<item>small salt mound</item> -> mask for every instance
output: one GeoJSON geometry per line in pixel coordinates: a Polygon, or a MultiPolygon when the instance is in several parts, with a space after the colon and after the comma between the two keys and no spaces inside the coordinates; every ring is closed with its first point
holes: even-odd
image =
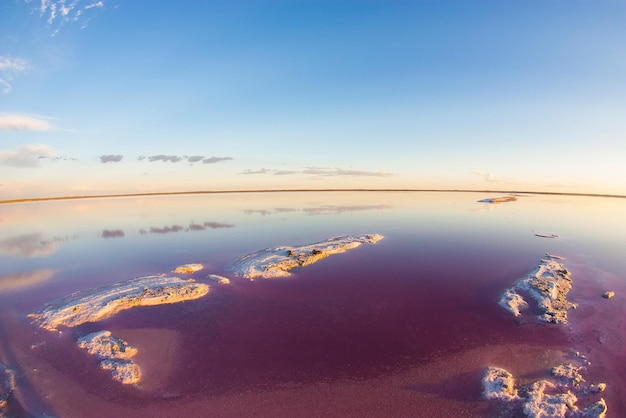
{"type": "Polygon", "coordinates": [[[514,382],[513,375],[507,371],[503,369],[495,367],[488,367],[483,378],[483,394],[486,399],[497,399],[510,401],[518,399],[518,393],[514,386],[514,382]]]}
{"type": "Polygon", "coordinates": [[[509,196],[494,198],[489,198],[481,200],[478,202],[483,203],[496,204],[508,202],[513,202],[517,200],[516,196],[511,195],[509,196]]]}
{"type": "Polygon", "coordinates": [[[172,272],[178,274],[192,274],[198,271],[203,269],[205,267],[201,264],[196,264],[198,263],[194,264],[187,264],[176,267],[172,272]]]}
{"type": "Polygon", "coordinates": [[[230,283],[230,279],[227,278],[222,276],[213,274],[209,274],[207,277],[207,279],[211,280],[219,284],[228,284],[230,283]]]}
{"type": "Polygon", "coordinates": [[[102,369],[110,371],[113,379],[123,384],[135,384],[139,382],[141,374],[140,368],[130,359],[137,354],[137,349],[121,339],[113,337],[110,331],[104,330],[86,335],[78,339],[78,346],[84,349],[98,360],[102,369]]]}

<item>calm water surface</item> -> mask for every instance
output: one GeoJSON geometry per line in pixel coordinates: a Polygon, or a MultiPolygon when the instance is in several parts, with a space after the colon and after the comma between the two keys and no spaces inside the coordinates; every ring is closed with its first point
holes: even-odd
{"type": "Polygon", "coordinates": [[[608,383],[604,396],[611,416],[626,415],[626,349],[624,344],[626,291],[626,199],[525,195],[514,202],[491,205],[477,202],[495,196],[476,193],[347,192],[341,193],[275,193],[126,198],[0,205],[0,362],[18,372],[17,387],[8,404],[14,416],[182,416],[252,416],[490,416],[498,413],[490,403],[481,399],[481,377],[486,365],[505,367],[522,382],[546,376],[550,368],[578,350],[593,360],[586,377],[608,383]],[[198,300],[163,306],[134,308],[106,320],[52,333],[32,325],[27,315],[53,300],[75,292],[143,275],[166,273],[185,263],[202,263],[206,268],[191,277],[203,282],[209,272],[231,277],[231,285],[211,284],[210,294],[198,300]],[[497,305],[501,292],[534,268],[545,253],[562,255],[574,281],[570,299],[579,304],[566,327],[517,320],[497,305]],[[297,270],[288,278],[250,281],[232,276],[227,268],[237,257],[271,246],[311,244],[341,234],[381,233],[386,238],[297,270]],[[90,356],[76,346],[76,338],[104,328],[138,348],[136,360],[143,372],[138,386],[125,386],[113,381],[90,356]],[[611,301],[600,297],[608,289],[617,292],[611,301]],[[557,233],[556,239],[536,237],[535,233],[557,233]]]}

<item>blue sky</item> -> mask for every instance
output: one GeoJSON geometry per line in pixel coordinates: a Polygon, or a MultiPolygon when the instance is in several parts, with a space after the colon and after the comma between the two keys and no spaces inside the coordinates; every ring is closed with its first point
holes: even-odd
{"type": "Polygon", "coordinates": [[[244,1],[0,0],[0,199],[87,194],[273,188],[331,188],[336,187],[490,189],[626,194],[626,1],[520,1],[324,1],[244,1]]]}

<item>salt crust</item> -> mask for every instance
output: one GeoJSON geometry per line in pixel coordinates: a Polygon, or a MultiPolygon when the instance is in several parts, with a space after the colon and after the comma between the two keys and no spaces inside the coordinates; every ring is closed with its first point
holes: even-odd
{"type": "Polygon", "coordinates": [[[199,298],[207,294],[209,290],[208,285],[175,277],[168,277],[164,275],[156,275],[136,278],[89,290],[78,292],[47,304],[41,311],[29,315],[39,327],[55,332],[59,326],[72,327],[88,322],[96,322],[110,317],[123,310],[139,306],[150,306],[175,303],[199,298]]]}
{"type": "Polygon", "coordinates": [[[538,237],[552,239],[559,238],[559,235],[555,234],[547,233],[535,233],[534,235],[538,237]]]}
{"type": "Polygon", "coordinates": [[[0,363],[0,416],[5,416],[2,413],[3,409],[6,405],[9,397],[12,392],[15,388],[15,376],[14,372],[5,366],[4,364],[0,363]]]}
{"type": "MultiPolygon", "coordinates": [[[[496,367],[488,367],[483,378],[483,394],[486,399],[498,400],[506,402],[513,403],[522,410],[525,416],[535,418],[549,417],[554,418],[602,418],[606,416],[607,406],[603,398],[582,410],[575,405],[579,398],[570,390],[570,380],[562,381],[555,383],[548,380],[542,380],[532,383],[529,387],[516,390],[513,375],[504,369],[496,367]],[[519,396],[520,391],[523,395],[519,396]]],[[[555,367],[552,371],[555,376],[560,377],[555,370],[574,370],[574,380],[585,381],[578,372],[581,368],[568,363],[555,367]]],[[[593,391],[579,389],[578,395],[584,395],[593,391]]]]}
{"type": "Polygon", "coordinates": [[[192,274],[203,269],[205,267],[201,264],[195,263],[193,264],[187,264],[176,267],[172,272],[178,274],[192,274]]]}
{"type": "Polygon", "coordinates": [[[509,196],[494,198],[489,198],[478,201],[481,203],[485,203],[496,204],[508,202],[513,202],[517,200],[516,196],[511,195],[509,196]]]}
{"type": "Polygon", "coordinates": [[[539,319],[546,322],[560,324],[567,324],[567,311],[578,306],[568,301],[566,296],[572,288],[570,274],[558,260],[562,260],[562,257],[546,254],[535,270],[517,281],[512,288],[505,291],[498,303],[516,316],[520,315],[522,310],[527,308],[528,304],[518,292],[519,290],[528,292],[532,298],[536,300],[538,308],[543,312],[539,319]]]}
{"type": "Polygon", "coordinates": [[[100,361],[100,365],[102,369],[109,370],[114,380],[118,381],[123,384],[135,384],[139,382],[141,374],[140,368],[130,359],[137,354],[137,349],[121,339],[113,337],[108,329],[86,335],[78,339],[78,346],[84,349],[91,355],[100,361]]]}
{"type": "Polygon", "coordinates": [[[365,234],[357,236],[342,236],[330,238],[321,242],[307,245],[290,247],[286,246],[265,249],[242,257],[235,261],[231,268],[234,273],[245,278],[252,279],[259,277],[266,278],[273,278],[290,276],[289,269],[310,265],[333,254],[338,254],[357,247],[364,243],[369,243],[373,244],[383,239],[383,235],[373,234],[365,234]]]}
{"type": "Polygon", "coordinates": [[[211,280],[219,284],[228,284],[230,283],[230,279],[227,278],[219,275],[213,274],[209,274],[207,277],[207,279],[211,280]]]}
{"type": "Polygon", "coordinates": [[[517,391],[514,387],[514,382],[513,375],[504,369],[495,367],[489,367],[486,372],[483,378],[483,394],[486,399],[497,399],[509,401],[520,399],[517,391]]]}

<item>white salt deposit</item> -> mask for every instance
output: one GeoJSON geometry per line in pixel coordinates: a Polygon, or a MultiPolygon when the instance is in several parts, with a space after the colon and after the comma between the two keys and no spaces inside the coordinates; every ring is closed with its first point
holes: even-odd
{"type": "Polygon", "coordinates": [[[518,292],[523,291],[527,293],[537,302],[537,306],[542,313],[539,317],[542,321],[560,324],[567,324],[567,311],[578,306],[568,301],[566,297],[572,287],[570,274],[560,262],[556,261],[563,258],[547,254],[540,262],[537,268],[524,277],[518,280],[512,288],[505,291],[500,300],[499,304],[518,317],[521,311],[529,305],[518,292]]]}
{"type": "Polygon", "coordinates": [[[546,393],[546,389],[553,390],[557,386],[547,380],[543,380],[533,383],[527,396],[523,409],[526,416],[531,417],[544,417],[565,418],[568,413],[577,411],[578,409],[575,405],[578,399],[570,390],[563,393],[552,394],[546,393]]]}
{"type": "Polygon", "coordinates": [[[192,274],[203,269],[205,267],[201,264],[196,263],[194,264],[185,264],[177,267],[171,272],[178,274],[192,274]]]}
{"type": "Polygon", "coordinates": [[[510,196],[491,198],[484,199],[479,201],[481,203],[485,203],[496,204],[508,202],[513,202],[517,200],[517,196],[511,195],[510,196]]]}
{"type": "MultiPolygon", "coordinates": [[[[512,414],[513,410],[519,408],[525,416],[535,418],[575,418],[602,418],[606,416],[607,407],[604,399],[598,400],[585,409],[580,409],[576,404],[579,396],[584,396],[595,391],[584,389],[578,386],[571,388],[569,379],[554,382],[547,380],[540,380],[518,390],[514,386],[514,376],[504,369],[489,366],[482,380],[483,386],[483,394],[486,399],[497,400],[511,404],[511,407],[507,409],[507,414],[518,416],[517,414],[512,414]]],[[[553,368],[553,374],[558,377],[563,377],[554,371],[562,366],[560,370],[567,374],[575,368],[561,365],[553,368]]],[[[575,369],[574,378],[580,377],[580,382],[584,381],[578,372],[582,367],[575,369]]]]}
{"type": "Polygon", "coordinates": [[[492,367],[488,367],[483,378],[483,394],[486,399],[497,399],[509,401],[519,399],[518,393],[514,386],[514,379],[512,374],[502,368],[492,367]]]}
{"type": "Polygon", "coordinates": [[[211,280],[219,284],[228,284],[230,283],[230,279],[226,278],[226,277],[214,274],[209,274],[207,277],[207,279],[211,280]]]}
{"type": "Polygon", "coordinates": [[[110,317],[119,312],[133,307],[169,304],[200,298],[208,293],[210,286],[190,280],[186,280],[176,277],[168,277],[164,275],[156,275],[136,278],[93,289],[82,291],[49,303],[39,312],[30,314],[36,324],[45,329],[52,331],[57,330],[58,326],[73,327],[88,322],[96,322],[110,317]]]}
{"type": "Polygon", "coordinates": [[[101,368],[105,370],[109,370],[114,380],[124,384],[135,384],[139,382],[141,374],[140,368],[131,360],[137,353],[137,349],[121,339],[113,337],[110,331],[105,330],[94,332],[78,339],[78,345],[100,361],[101,368]]]}
{"type": "Polygon", "coordinates": [[[509,289],[504,292],[501,298],[499,304],[503,307],[511,312],[516,316],[521,316],[521,310],[527,309],[528,304],[522,297],[522,296],[516,293],[514,289],[509,289]]]}
{"type": "Polygon", "coordinates": [[[3,409],[6,405],[9,397],[15,388],[15,375],[13,371],[7,368],[4,364],[0,363],[0,416],[4,416],[2,413],[3,409]]]}
{"type": "Polygon", "coordinates": [[[534,235],[538,237],[552,239],[559,238],[559,235],[550,233],[535,233],[534,235]]]}
{"type": "Polygon", "coordinates": [[[383,235],[373,234],[365,234],[358,236],[342,236],[330,238],[324,241],[308,245],[290,247],[286,246],[266,249],[241,257],[232,264],[232,271],[238,275],[250,279],[258,277],[266,278],[285,277],[290,275],[289,270],[298,267],[307,266],[331,255],[338,254],[357,247],[364,243],[369,243],[373,244],[383,239],[383,235]]]}

